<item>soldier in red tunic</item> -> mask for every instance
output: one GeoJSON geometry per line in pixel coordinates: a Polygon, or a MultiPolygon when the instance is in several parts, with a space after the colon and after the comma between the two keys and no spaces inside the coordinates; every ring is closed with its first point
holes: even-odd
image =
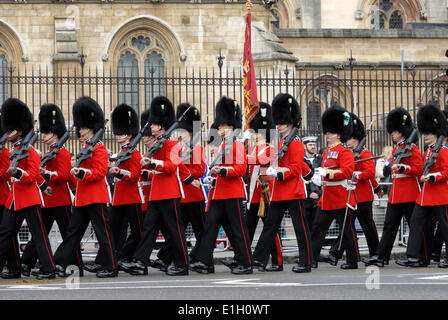
{"type": "Polygon", "coordinates": [[[243,178],[247,169],[247,157],[244,145],[238,141],[231,141],[233,130],[240,129],[242,124],[242,118],[241,111],[236,101],[223,96],[216,105],[216,117],[212,126],[218,129],[219,134],[224,140],[218,148],[217,153],[223,150],[229,150],[224,156],[221,163],[210,169],[211,176],[208,180],[211,184],[205,230],[202,238],[197,256],[198,262],[191,264],[191,270],[202,273],[208,273],[213,272],[213,251],[220,226],[227,220],[226,228],[230,233],[231,246],[236,250],[239,265],[231,269],[233,274],[247,274],[252,273],[252,255],[246,223],[243,213],[243,199],[246,193],[243,178]]]}
{"type": "MultiPolygon", "coordinates": [[[[299,259],[298,264],[292,268],[292,271],[298,273],[311,272],[312,253],[310,232],[302,206],[301,202],[305,197],[305,185],[302,179],[302,174],[306,174],[310,179],[312,175],[311,171],[304,162],[304,146],[298,137],[293,137],[283,157],[276,163],[271,163],[270,167],[266,170],[266,174],[272,177],[273,181],[270,206],[264,226],[256,247],[254,251],[254,265],[263,268],[266,264],[275,242],[277,235],[284,213],[288,210],[292,221],[297,240],[299,252],[299,259]],[[301,171],[305,168],[309,171],[305,173],[301,171]]],[[[290,94],[278,94],[273,100],[272,105],[273,119],[281,138],[278,144],[277,151],[282,148],[286,139],[295,126],[300,126],[301,119],[300,108],[296,100],[290,94]]]]}
{"type": "MultiPolygon", "coordinates": [[[[150,169],[154,172],[149,203],[143,226],[143,236],[134,253],[134,261],[122,265],[126,271],[133,275],[148,275],[147,263],[154,247],[157,235],[162,226],[173,248],[174,266],[167,270],[167,274],[173,276],[188,275],[188,267],[189,263],[184,226],[182,222],[180,200],[182,193],[182,185],[179,177],[180,155],[180,147],[176,141],[168,139],[159,150],[154,153],[151,158],[143,157],[141,163],[144,169],[150,169]]],[[[152,134],[156,139],[164,133],[175,121],[174,109],[171,102],[166,97],[160,96],[153,99],[150,109],[149,118],[152,134]]],[[[193,179],[188,179],[187,183],[193,179]]]]}
{"type": "MultiPolygon", "coordinates": [[[[249,196],[250,206],[247,215],[247,225],[251,244],[252,243],[259,219],[266,221],[271,199],[271,192],[274,182],[273,178],[266,175],[266,171],[274,160],[276,152],[276,148],[270,144],[271,131],[275,130],[275,125],[272,113],[272,109],[270,105],[260,101],[260,109],[253,119],[250,124],[250,129],[255,131],[252,135],[251,140],[252,144],[248,154],[248,161],[250,168],[250,192],[249,196]]],[[[279,234],[277,233],[272,247],[271,256],[271,266],[265,268],[266,271],[282,271],[283,267],[282,246],[279,234]]]]}
{"type": "Polygon", "coordinates": [[[415,141],[405,145],[405,141],[410,137],[414,127],[412,123],[412,119],[408,111],[401,107],[393,110],[388,114],[386,124],[388,133],[392,135],[392,140],[397,144],[393,150],[392,154],[396,154],[397,150],[401,148],[405,151],[405,157],[401,159],[400,163],[396,163],[397,158],[393,155],[392,162],[392,185],[390,191],[382,235],[380,242],[377,249],[376,255],[362,260],[367,265],[375,265],[381,267],[388,263],[399,226],[403,216],[409,224],[416,199],[420,192],[419,180],[423,170],[423,163],[420,151],[415,144],[415,141]]]}
{"type": "MultiPolygon", "coordinates": [[[[409,236],[406,254],[408,258],[396,260],[396,263],[402,266],[415,267],[423,267],[429,265],[430,255],[428,247],[425,243],[427,236],[426,232],[433,217],[437,218],[444,241],[448,244],[448,152],[448,148],[443,144],[443,140],[447,135],[447,119],[440,109],[439,105],[431,103],[419,108],[417,115],[417,124],[419,132],[421,133],[427,148],[424,155],[425,165],[423,174],[420,179],[423,185],[417,199],[411,219],[409,236]],[[438,151],[434,148],[439,138],[441,141],[441,146],[434,158],[432,154],[438,151]],[[432,160],[436,162],[429,166],[432,160]]],[[[443,261],[441,267],[445,267],[443,261]]]]}
{"type": "MultiPolygon", "coordinates": [[[[100,246],[99,250],[104,252],[105,256],[103,270],[97,272],[96,276],[102,278],[115,277],[119,274],[113,236],[110,227],[107,204],[111,201],[110,192],[106,177],[108,166],[108,153],[101,141],[94,145],[90,158],[82,162],[79,167],[72,168],[70,173],[77,178],[76,196],[74,200],[72,217],[66,237],[58,248],[55,254],[56,268],[59,277],[68,277],[65,270],[72,260],[78,245],[83,236],[90,220],[93,227],[100,246]]],[[[96,101],[88,97],[81,97],[74,104],[72,109],[74,122],[80,142],[85,142],[96,134],[105,124],[103,111],[96,101]]]]}
{"type": "MultiPolygon", "coordinates": [[[[122,162],[118,167],[113,164],[109,171],[116,181],[110,211],[111,226],[115,242],[115,246],[118,252],[119,266],[123,260],[126,261],[132,259],[136,246],[142,240],[143,224],[143,219],[141,206],[144,199],[140,189],[139,182],[141,171],[141,154],[136,148],[132,154],[131,158],[122,162]],[[126,217],[131,230],[129,237],[122,246],[118,243],[121,235],[121,226],[126,217]]],[[[112,130],[115,136],[116,140],[122,151],[125,151],[129,146],[130,141],[137,135],[140,129],[138,116],[135,110],[131,107],[125,104],[120,104],[115,108],[111,114],[112,130]]]]}
{"type": "MultiPolygon", "coordinates": [[[[28,157],[20,161],[15,169],[11,167],[6,171],[11,177],[11,181],[12,185],[9,191],[5,206],[2,223],[0,227],[0,261],[4,261],[7,257],[9,248],[11,244],[11,238],[16,236],[24,219],[26,219],[36,246],[38,256],[41,267],[36,279],[50,279],[55,277],[55,265],[51,248],[41,213],[42,197],[37,182],[40,175],[39,164],[40,166],[40,158],[35,149],[31,147],[28,152],[28,157]]],[[[20,140],[33,129],[34,123],[32,114],[26,105],[21,101],[14,98],[10,98],[3,103],[1,112],[2,116],[2,127],[5,132],[8,132],[8,140],[13,143],[13,149],[20,148],[20,140]]]]}
{"type": "Polygon", "coordinates": [[[353,209],[356,203],[354,194],[351,183],[354,170],[354,159],[353,152],[342,145],[350,138],[353,128],[353,123],[349,113],[339,105],[335,104],[325,111],[322,117],[322,126],[328,145],[323,154],[322,167],[315,170],[316,174],[322,177],[322,195],[318,203],[320,209],[317,213],[313,224],[312,239],[312,243],[314,263],[316,267],[324,238],[333,220],[336,219],[343,230],[342,235],[347,254],[347,262],[341,265],[341,269],[355,269],[358,267],[359,255],[356,233],[353,222],[353,209]]]}
{"type": "MultiPolygon", "coordinates": [[[[373,217],[372,205],[374,197],[374,192],[379,194],[380,199],[383,192],[379,185],[375,179],[375,166],[372,154],[367,149],[365,146],[358,152],[359,143],[365,138],[366,134],[364,126],[361,120],[355,114],[350,113],[353,123],[353,131],[350,138],[346,141],[346,146],[354,152],[355,162],[354,177],[356,189],[354,191],[357,206],[357,210],[353,210],[353,218],[358,220],[361,226],[367,242],[370,256],[375,255],[379,241],[376,226],[373,217]],[[360,160],[360,162],[356,164],[356,160],[360,160]]],[[[338,251],[340,238],[338,237],[330,250],[330,255],[324,261],[336,266],[344,250],[343,245],[340,251],[338,251]]]]}
{"type": "MultiPolygon", "coordinates": [[[[71,156],[67,149],[63,146],[57,153],[54,159],[48,161],[44,167],[40,169],[40,173],[45,180],[47,184],[51,189],[51,194],[44,192],[43,197],[42,214],[45,227],[48,233],[56,220],[59,230],[63,239],[66,237],[71,215],[72,196],[70,192],[69,187],[71,164],[71,156]]],[[[43,142],[49,146],[50,153],[59,140],[67,131],[64,118],[62,112],[58,106],[51,104],[45,104],[40,108],[39,117],[40,131],[42,134],[43,142]]],[[[35,244],[32,239],[27,245],[22,256],[22,274],[29,276],[31,268],[35,266],[37,257],[35,244]]],[[[79,275],[83,276],[83,263],[79,246],[76,250],[72,264],[77,265],[80,271],[79,275]]]]}
{"type": "MultiPolygon", "coordinates": [[[[204,176],[206,168],[205,156],[204,151],[201,145],[200,134],[200,120],[201,122],[200,112],[196,107],[192,106],[188,103],[183,103],[177,106],[176,117],[178,120],[187,111],[183,118],[179,123],[180,130],[178,130],[180,142],[182,147],[181,152],[181,159],[185,168],[181,169],[186,172],[185,177],[190,173],[194,181],[189,184],[182,182],[184,197],[181,198],[181,213],[183,224],[185,228],[191,223],[196,241],[189,254],[191,263],[195,262],[200,243],[205,226],[205,192],[199,180],[204,176]],[[195,135],[198,141],[192,141],[195,135]]],[[[164,271],[172,261],[172,249],[167,241],[158,253],[158,258],[151,265],[164,271]]]]}

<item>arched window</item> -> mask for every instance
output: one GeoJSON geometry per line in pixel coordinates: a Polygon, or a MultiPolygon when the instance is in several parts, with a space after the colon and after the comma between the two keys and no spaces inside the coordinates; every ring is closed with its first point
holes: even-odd
{"type": "Polygon", "coordinates": [[[3,103],[8,97],[8,78],[7,80],[8,72],[8,65],[6,59],[4,55],[0,55],[0,103],[3,103]]]}
{"type": "Polygon", "coordinates": [[[153,98],[161,95],[165,95],[165,62],[163,59],[162,55],[154,51],[146,55],[145,61],[144,72],[146,80],[145,85],[146,103],[145,105],[148,109],[153,98]]]}
{"type": "Polygon", "coordinates": [[[379,14],[377,15],[373,15],[371,19],[371,29],[384,29],[385,27],[385,17],[383,14],[379,14]]]}
{"type": "Polygon", "coordinates": [[[129,51],[127,51],[121,55],[118,64],[118,104],[126,103],[134,108],[138,112],[139,99],[138,88],[138,62],[134,54],[129,51]]]}
{"type": "Polygon", "coordinates": [[[397,10],[396,12],[392,13],[392,14],[389,21],[389,29],[403,29],[403,19],[401,15],[397,10]]]}

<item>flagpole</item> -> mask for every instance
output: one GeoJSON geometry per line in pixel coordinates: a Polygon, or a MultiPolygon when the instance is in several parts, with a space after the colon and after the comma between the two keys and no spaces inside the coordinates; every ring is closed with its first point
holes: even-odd
{"type": "MultiPolygon", "coordinates": [[[[244,132],[247,128],[246,123],[246,118],[245,111],[246,113],[245,104],[244,87],[243,88],[243,111],[243,130],[244,132]]],[[[250,14],[250,10],[252,9],[253,5],[251,1],[252,0],[247,0],[246,2],[246,6],[247,14],[250,14]]],[[[243,68],[244,67],[242,64],[242,70],[243,68]]],[[[241,71],[245,72],[244,71],[244,70],[241,71]]],[[[244,61],[243,62],[244,64],[244,61]]]]}

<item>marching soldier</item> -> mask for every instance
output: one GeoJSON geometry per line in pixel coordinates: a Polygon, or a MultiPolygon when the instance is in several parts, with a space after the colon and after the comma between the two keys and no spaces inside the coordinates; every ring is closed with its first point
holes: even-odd
{"type": "MultiPolygon", "coordinates": [[[[265,223],[271,199],[271,192],[273,185],[273,181],[272,177],[266,175],[266,171],[274,159],[276,152],[275,147],[270,144],[271,130],[275,130],[275,126],[271,106],[263,102],[259,102],[260,109],[253,119],[250,124],[250,128],[254,130],[251,141],[255,143],[249,151],[248,160],[250,167],[250,191],[249,196],[250,206],[247,215],[247,226],[251,243],[253,241],[257,225],[260,217],[265,223]]],[[[270,267],[266,267],[265,271],[282,271],[283,267],[282,246],[279,234],[277,232],[271,254],[272,264],[270,267]]]]}
{"type": "Polygon", "coordinates": [[[355,230],[353,224],[352,211],[355,205],[355,199],[350,182],[354,171],[354,161],[353,152],[342,145],[350,138],[353,128],[353,124],[349,113],[343,108],[337,104],[335,104],[327,109],[322,116],[322,127],[327,141],[328,147],[324,150],[323,155],[322,167],[315,170],[316,174],[322,177],[322,195],[318,203],[319,209],[314,220],[312,233],[313,263],[316,268],[324,237],[329,227],[335,218],[343,229],[342,236],[345,242],[347,253],[347,262],[341,265],[341,269],[358,269],[359,253],[355,230]]]}
{"type": "Polygon", "coordinates": [[[391,166],[392,172],[392,185],[390,191],[382,235],[380,242],[377,249],[376,255],[362,260],[367,265],[374,265],[382,267],[389,262],[390,256],[399,226],[402,219],[404,216],[409,225],[411,219],[411,215],[415,205],[415,201],[420,193],[419,179],[423,171],[423,163],[421,154],[415,143],[419,135],[413,134],[413,130],[417,130],[413,126],[411,117],[408,111],[401,107],[393,110],[388,114],[386,124],[388,133],[392,136],[392,140],[396,145],[392,153],[393,155],[391,166]],[[396,152],[403,152],[398,157],[396,152]]]}
{"type": "Polygon", "coordinates": [[[247,169],[247,157],[244,145],[234,139],[234,130],[242,128],[242,117],[240,108],[235,100],[223,96],[216,105],[216,117],[212,126],[217,127],[219,135],[225,140],[219,145],[217,158],[222,156],[222,163],[212,167],[207,180],[211,183],[205,229],[197,256],[197,261],[190,266],[191,270],[201,273],[213,273],[213,253],[219,229],[225,219],[227,222],[226,228],[232,233],[230,238],[232,247],[236,250],[239,265],[231,269],[233,274],[252,274],[252,255],[246,223],[243,213],[242,200],[245,196],[245,187],[243,179],[247,169]]]}
{"type": "MultiPolygon", "coordinates": [[[[353,211],[353,218],[358,220],[361,226],[365,236],[369,250],[370,257],[375,254],[379,241],[376,225],[373,219],[373,214],[372,207],[374,196],[374,192],[380,194],[377,196],[381,199],[383,191],[375,179],[375,166],[372,154],[367,149],[365,145],[358,151],[360,142],[366,137],[366,132],[362,122],[355,114],[350,113],[353,123],[353,131],[350,138],[346,141],[346,146],[354,152],[355,161],[354,178],[356,185],[354,192],[357,205],[357,209],[353,211]]],[[[337,260],[341,257],[344,250],[344,244],[338,252],[339,241],[338,237],[330,250],[330,255],[324,261],[337,266],[337,260]]]]}
{"type": "MultiPolygon", "coordinates": [[[[142,206],[142,213],[144,218],[146,214],[151,192],[152,180],[153,174],[151,170],[145,169],[141,169],[140,181],[144,197],[144,200],[142,206]]],[[[147,126],[142,133],[142,139],[144,146],[148,149],[150,148],[155,140],[154,136],[152,134],[150,126],[147,126]]],[[[144,125],[148,122],[149,114],[149,109],[142,113],[140,118],[141,128],[143,129],[144,125]]]]}
{"type": "MultiPolygon", "coordinates": [[[[311,272],[311,251],[310,234],[307,221],[302,209],[301,200],[305,198],[305,190],[302,178],[302,173],[304,157],[304,148],[298,137],[293,137],[284,155],[277,163],[273,163],[266,171],[266,174],[272,177],[274,181],[272,188],[271,201],[265,223],[254,252],[254,265],[264,269],[271,251],[285,211],[288,210],[292,220],[297,240],[299,252],[299,263],[291,270],[298,273],[311,272]]],[[[290,94],[278,94],[273,100],[272,105],[273,119],[281,138],[279,142],[277,150],[281,150],[294,126],[299,126],[301,119],[300,108],[296,100],[290,94]]],[[[311,170],[307,173],[310,179],[312,174],[311,170]]]]}
{"type": "MultiPolygon", "coordinates": [[[[6,139],[1,146],[0,144],[1,151],[0,149],[0,222],[2,221],[2,217],[5,210],[5,206],[4,205],[8,197],[9,192],[9,188],[8,183],[10,179],[10,175],[6,173],[10,164],[10,160],[9,158],[10,154],[9,150],[5,147],[6,139]]],[[[20,260],[19,247],[16,235],[11,238],[11,246],[9,252],[9,256],[7,260],[7,266],[8,270],[0,273],[0,277],[5,279],[20,278],[20,260]]],[[[5,134],[0,125],[0,135],[3,140],[5,134]]],[[[5,261],[0,261],[0,270],[4,268],[5,261]]],[[[0,122],[1,124],[1,117],[0,122]]]]}
{"type": "MultiPolygon", "coordinates": [[[[108,156],[106,148],[101,141],[94,145],[90,158],[82,162],[79,167],[72,168],[70,173],[76,177],[77,181],[76,195],[74,199],[72,218],[70,222],[66,237],[55,252],[56,269],[59,277],[65,277],[70,276],[66,271],[66,266],[70,264],[78,246],[90,221],[93,227],[100,246],[99,250],[104,252],[105,256],[103,270],[97,272],[96,276],[101,278],[116,277],[118,273],[118,269],[113,236],[109,223],[107,203],[111,202],[109,189],[106,178],[108,167],[108,156]]],[[[97,102],[89,97],[81,97],[74,103],[72,112],[77,134],[81,142],[86,143],[105,125],[104,114],[97,102]]]]}
{"type": "MultiPolygon", "coordinates": [[[[45,166],[40,169],[40,173],[52,191],[51,195],[44,192],[43,196],[42,215],[45,228],[49,233],[55,220],[57,222],[59,230],[63,239],[66,237],[68,227],[71,217],[71,210],[72,200],[68,184],[70,180],[71,160],[70,154],[66,148],[62,147],[53,159],[47,162],[45,166]]],[[[53,104],[43,104],[40,110],[39,115],[40,132],[42,133],[43,142],[49,146],[49,152],[51,152],[61,138],[67,131],[64,118],[62,112],[59,107],[53,104]]],[[[22,256],[22,263],[21,267],[23,275],[29,276],[31,268],[35,266],[37,257],[35,244],[33,238],[26,246],[22,256]]],[[[78,267],[80,271],[79,275],[83,276],[83,263],[80,248],[77,247],[72,263],[78,267]]]]}
{"type": "MultiPolygon", "coordinates": [[[[40,207],[42,203],[41,196],[37,181],[40,174],[39,166],[40,164],[40,158],[35,149],[31,147],[28,152],[28,157],[20,161],[16,167],[11,167],[6,171],[11,177],[11,181],[12,185],[5,204],[6,209],[3,214],[2,224],[0,226],[0,261],[4,261],[8,254],[8,250],[10,250],[11,238],[16,237],[19,230],[24,219],[26,219],[32,235],[37,250],[37,254],[41,265],[40,270],[36,278],[39,280],[44,279],[51,279],[55,277],[55,265],[51,248],[41,213],[40,207]]],[[[2,116],[2,127],[4,131],[8,133],[8,141],[12,142],[14,149],[20,148],[20,141],[34,128],[34,122],[32,114],[26,105],[20,100],[13,98],[9,98],[3,103],[1,112],[2,116]]]]}
{"type": "MultiPolygon", "coordinates": [[[[200,132],[194,132],[194,123],[200,123],[201,119],[199,110],[188,103],[182,103],[177,107],[176,116],[179,122],[181,116],[186,112],[183,118],[179,123],[180,135],[182,146],[181,160],[191,175],[194,181],[188,185],[183,182],[183,188],[185,196],[181,198],[181,214],[184,227],[191,223],[195,235],[196,241],[195,245],[190,252],[190,259],[191,263],[197,261],[197,253],[205,226],[205,217],[204,213],[205,207],[205,192],[200,184],[199,179],[203,177],[206,170],[206,166],[204,150],[200,144],[200,132]],[[196,136],[197,142],[193,140],[196,136]]],[[[153,262],[156,267],[164,269],[171,263],[172,257],[172,251],[169,242],[165,242],[158,254],[159,259],[153,262]]]]}
{"type": "MultiPolygon", "coordinates": [[[[130,159],[124,161],[117,167],[114,163],[108,172],[115,178],[115,186],[110,211],[111,226],[116,249],[119,250],[118,254],[119,266],[122,260],[128,260],[132,259],[135,248],[142,238],[143,220],[141,205],[143,200],[140,189],[139,182],[141,171],[141,155],[138,150],[134,150],[130,159]],[[123,220],[127,218],[128,223],[126,223],[125,234],[127,234],[127,226],[129,223],[131,231],[129,240],[120,248],[119,241],[122,231],[123,220]]],[[[139,133],[139,120],[136,111],[131,107],[125,104],[120,104],[111,112],[112,130],[119,145],[122,151],[125,151],[129,146],[130,141],[139,133]]]]}
{"type": "MultiPolygon", "coordinates": [[[[415,207],[411,217],[409,237],[406,254],[408,259],[400,259],[395,262],[399,265],[410,267],[424,267],[428,265],[430,258],[425,242],[428,236],[426,233],[433,217],[437,218],[444,241],[448,244],[448,219],[447,215],[448,209],[448,148],[443,144],[443,140],[447,135],[447,119],[440,109],[438,105],[431,103],[419,108],[417,116],[417,124],[419,132],[423,135],[424,142],[428,147],[424,155],[425,162],[423,174],[420,179],[423,185],[417,198],[415,207]],[[431,166],[431,160],[436,160],[431,166]],[[439,149],[437,151],[437,142],[439,149]]],[[[442,261],[441,267],[446,267],[442,261]]]]}
{"type": "MultiPolygon", "coordinates": [[[[313,178],[309,180],[305,180],[307,197],[302,201],[302,205],[304,213],[308,222],[310,232],[312,232],[312,225],[318,208],[317,204],[320,197],[322,193],[321,182],[320,177],[314,175],[313,178]]],[[[302,138],[302,142],[305,148],[304,162],[309,168],[313,170],[321,166],[322,160],[322,156],[316,152],[316,147],[317,137],[310,136],[302,138]]]]}
{"type": "MultiPolygon", "coordinates": [[[[166,274],[174,276],[187,275],[189,262],[185,236],[185,232],[181,217],[180,200],[182,193],[182,186],[178,176],[178,170],[180,162],[180,147],[176,141],[168,139],[159,150],[154,153],[150,158],[144,156],[141,162],[144,169],[154,170],[150,199],[143,227],[143,236],[134,253],[134,261],[122,265],[125,270],[133,275],[148,275],[147,263],[154,247],[157,235],[163,223],[168,238],[172,246],[175,266],[168,269],[166,274]]],[[[149,118],[152,134],[156,139],[167,131],[175,120],[174,109],[171,102],[165,97],[161,96],[153,99],[150,109],[149,118]]]]}

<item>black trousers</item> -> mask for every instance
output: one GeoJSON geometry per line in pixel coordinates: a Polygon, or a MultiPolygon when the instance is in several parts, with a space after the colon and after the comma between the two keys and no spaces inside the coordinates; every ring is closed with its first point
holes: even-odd
{"type": "Polygon", "coordinates": [[[298,245],[299,255],[299,264],[307,265],[311,265],[311,239],[307,221],[302,209],[301,200],[297,199],[296,200],[280,201],[272,201],[270,204],[266,220],[265,219],[263,229],[254,252],[254,259],[266,264],[274,246],[276,236],[277,236],[284,213],[288,210],[292,221],[298,245]]]}
{"type": "MultiPolygon", "coordinates": [[[[205,228],[204,201],[198,201],[200,202],[185,203],[181,203],[181,215],[183,224],[185,228],[191,223],[196,240],[195,245],[190,252],[190,258],[197,261],[197,253],[202,237],[205,228]]],[[[166,240],[162,247],[157,254],[158,258],[165,262],[165,263],[170,264],[173,259],[173,255],[171,242],[166,240]]]]}
{"type": "MultiPolygon", "coordinates": [[[[317,262],[319,257],[322,246],[327,232],[334,219],[336,219],[341,229],[344,224],[344,220],[346,209],[342,208],[343,209],[331,210],[318,210],[313,226],[313,231],[311,235],[314,262],[317,262]]],[[[347,259],[347,263],[357,263],[359,260],[359,252],[355,229],[353,222],[352,211],[349,207],[347,211],[347,218],[345,224],[343,235],[343,241],[346,245],[347,259]]]]}
{"type": "MultiPolygon", "coordinates": [[[[251,203],[249,210],[247,211],[247,215],[246,219],[247,223],[247,227],[249,235],[249,240],[252,245],[257,225],[260,219],[258,215],[260,204],[258,203],[251,203]]],[[[282,250],[281,238],[277,228],[277,233],[275,234],[274,241],[272,245],[272,249],[270,253],[271,257],[271,261],[273,265],[283,265],[282,250]]],[[[267,216],[269,213],[269,205],[265,203],[265,216],[262,218],[263,224],[266,224],[267,216]]]]}
{"type": "Polygon", "coordinates": [[[37,253],[38,258],[41,264],[41,271],[47,273],[54,272],[55,268],[55,264],[50,243],[47,234],[40,209],[40,205],[35,205],[18,210],[10,210],[5,208],[3,215],[2,223],[0,226],[0,261],[3,261],[10,256],[11,244],[11,239],[17,235],[24,219],[26,219],[29,228],[36,245],[37,253]]]}
{"type": "MultiPolygon", "coordinates": [[[[54,221],[56,221],[58,225],[62,238],[65,239],[67,232],[68,226],[71,219],[71,205],[59,207],[49,208],[41,208],[42,217],[44,225],[48,235],[53,225],[54,221]]],[[[33,237],[27,244],[24,251],[22,255],[22,263],[23,263],[33,268],[36,265],[37,257],[37,251],[35,243],[33,237]]],[[[83,263],[80,249],[78,244],[75,254],[73,258],[72,264],[76,265],[81,268],[83,267],[83,263]]]]}
{"type": "Polygon", "coordinates": [[[428,237],[426,231],[431,230],[430,226],[432,223],[432,217],[435,216],[439,223],[439,227],[443,238],[446,243],[448,242],[448,205],[428,206],[422,206],[415,204],[410,223],[410,229],[408,243],[406,252],[408,257],[413,257],[422,260],[430,260],[431,253],[428,245],[426,241],[428,237]]]}
{"type": "Polygon", "coordinates": [[[229,230],[231,235],[229,238],[232,246],[237,253],[236,257],[241,265],[249,267],[252,263],[252,255],[245,217],[244,217],[241,198],[231,198],[233,199],[215,200],[211,200],[205,222],[205,229],[197,255],[197,259],[207,265],[213,265],[213,253],[219,229],[221,225],[226,225],[226,235],[229,230]]]}
{"type": "MultiPolygon", "coordinates": [[[[143,236],[143,217],[141,209],[141,203],[129,204],[118,206],[114,206],[110,207],[111,228],[115,241],[115,247],[118,253],[118,257],[121,259],[131,259],[138,244],[141,240],[143,236]],[[128,238],[127,236],[127,227],[129,223],[131,232],[128,238]]],[[[99,258],[99,261],[104,260],[99,258]]]]}
{"type": "Polygon", "coordinates": [[[64,267],[71,264],[77,248],[90,222],[94,228],[95,234],[101,250],[102,247],[107,258],[106,258],[103,266],[107,270],[117,270],[117,259],[115,251],[114,241],[110,226],[110,222],[107,213],[108,207],[104,204],[96,203],[94,204],[78,207],[73,207],[72,218],[68,227],[66,238],[63,241],[58,248],[55,254],[55,262],[64,267]]]}
{"type": "Polygon", "coordinates": [[[412,213],[416,202],[408,202],[406,203],[402,203],[394,204],[388,203],[387,207],[382,235],[376,254],[379,258],[388,261],[390,258],[391,251],[392,251],[395,239],[402,219],[404,216],[409,226],[410,224],[412,213]]]}
{"type": "MultiPolygon", "coordinates": [[[[368,247],[370,256],[375,256],[379,241],[376,225],[373,219],[372,201],[369,202],[363,202],[357,204],[357,210],[353,211],[352,216],[354,220],[358,219],[364,233],[368,247]]],[[[340,239],[340,234],[337,239],[334,241],[330,250],[330,253],[340,258],[345,250],[345,244],[343,240],[340,253],[338,250],[340,239]]]]}
{"type": "MultiPolygon", "coordinates": [[[[6,261],[1,259],[0,264],[0,270],[4,269],[5,262],[9,270],[16,270],[20,268],[20,261],[19,244],[17,240],[17,235],[13,235],[10,240],[10,247],[8,251],[6,261]]],[[[3,214],[5,210],[5,208],[2,204],[0,207],[0,225],[2,222],[3,218],[3,214]]]]}
{"type": "Polygon", "coordinates": [[[312,230],[313,222],[315,218],[318,208],[316,205],[316,200],[308,198],[301,200],[302,208],[304,214],[306,218],[306,219],[311,234],[312,230]]]}
{"type": "Polygon", "coordinates": [[[178,198],[163,200],[151,201],[148,207],[143,226],[143,236],[135,251],[134,256],[137,259],[145,263],[147,262],[151,254],[155,244],[157,236],[162,225],[166,233],[166,238],[171,242],[174,264],[178,267],[184,267],[189,265],[188,252],[186,243],[184,226],[181,217],[181,212],[180,199],[178,198]]]}

